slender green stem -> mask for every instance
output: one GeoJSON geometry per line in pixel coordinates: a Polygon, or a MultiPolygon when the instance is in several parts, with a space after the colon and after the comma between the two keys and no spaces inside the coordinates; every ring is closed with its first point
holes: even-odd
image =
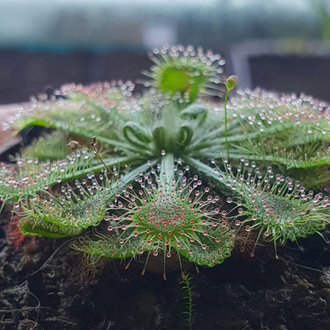
{"type": "Polygon", "coordinates": [[[229,146],[227,137],[228,133],[227,120],[227,104],[228,100],[229,92],[228,88],[226,88],[225,100],[224,104],[225,118],[225,140],[227,141],[225,141],[227,153],[227,158],[229,161],[229,146]]]}
{"type": "Polygon", "coordinates": [[[192,329],[193,321],[193,312],[194,314],[193,306],[192,287],[190,282],[191,280],[189,273],[182,277],[181,285],[182,284],[183,285],[182,288],[182,290],[184,290],[186,294],[184,297],[184,298],[186,301],[186,311],[183,313],[187,315],[186,322],[187,320],[188,329],[190,330],[192,329]]]}

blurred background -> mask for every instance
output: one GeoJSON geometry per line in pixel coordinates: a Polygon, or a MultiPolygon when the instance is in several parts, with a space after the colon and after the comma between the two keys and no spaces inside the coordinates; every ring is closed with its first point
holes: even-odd
{"type": "Polygon", "coordinates": [[[8,104],[27,101],[31,95],[50,92],[64,83],[73,82],[87,84],[92,82],[117,79],[134,80],[141,77],[140,71],[149,67],[151,63],[145,53],[156,47],[160,47],[165,44],[176,44],[200,46],[221,54],[228,61],[225,69],[227,74],[236,74],[240,80],[239,88],[253,88],[257,86],[276,91],[283,92],[307,93],[324,100],[330,100],[328,77],[330,73],[330,0],[129,0],[0,0],[0,104],[8,104]]]}

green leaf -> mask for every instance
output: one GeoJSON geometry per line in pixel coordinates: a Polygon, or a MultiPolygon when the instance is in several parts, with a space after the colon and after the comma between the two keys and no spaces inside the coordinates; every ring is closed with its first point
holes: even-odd
{"type": "Polygon", "coordinates": [[[227,204],[235,205],[230,212],[227,212],[226,216],[234,221],[237,226],[246,225],[246,231],[256,230],[258,233],[258,239],[262,233],[266,240],[270,239],[276,242],[283,244],[288,240],[295,241],[299,238],[304,238],[309,235],[316,233],[325,228],[330,222],[330,199],[320,194],[316,194],[312,191],[306,191],[299,181],[294,182],[291,178],[278,174],[274,175],[270,166],[264,176],[252,161],[251,166],[248,161],[242,160],[236,171],[232,170],[232,165],[224,163],[225,168],[225,172],[221,171],[217,166],[214,169],[220,174],[216,181],[223,181],[228,188],[232,190],[232,197],[227,198],[227,204]]]}
{"type": "MultiPolygon", "coordinates": [[[[52,163],[40,163],[33,160],[18,160],[18,169],[13,165],[4,165],[0,173],[0,196],[6,200],[13,199],[17,201],[28,196],[33,196],[40,191],[44,191],[53,186],[59,183],[76,179],[83,177],[90,173],[101,171],[105,166],[101,163],[85,150],[85,152],[79,151],[71,154],[67,159],[56,161],[52,163]],[[96,161],[98,164],[94,165],[96,161]]],[[[108,167],[123,164],[130,164],[139,160],[135,157],[133,158],[127,157],[118,157],[104,160],[108,167]]]]}
{"type": "Polygon", "coordinates": [[[92,259],[96,257],[100,258],[100,257],[120,259],[137,256],[141,254],[139,250],[143,247],[143,251],[148,251],[148,247],[143,241],[142,237],[138,237],[127,240],[125,244],[120,244],[117,235],[108,235],[106,236],[102,234],[94,232],[93,239],[85,237],[80,237],[79,240],[74,241],[71,245],[74,250],[86,253],[88,257],[92,259]]]}
{"type": "Polygon", "coordinates": [[[191,127],[187,125],[182,125],[179,131],[178,140],[178,145],[182,147],[183,148],[185,148],[190,145],[191,142],[194,134],[192,129],[191,127]]]}
{"type": "Polygon", "coordinates": [[[39,236],[51,238],[61,238],[78,235],[82,230],[79,228],[74,228],[57,226],[53,224],[49,223],[45,221],[36,221],[30,220],[32,221],[28,221],[20,222],[18,226],[22,234],[24,235],[39,236]]]}
{"type": "Polygon", "coordinates": [[[207,93],[211,89],[217,89],[215,85],[221,82],[218,76],[219,65],[223,65],[219,61],[220,57],[209,53],[205,54],[201,51],[191,51],[179,50],[175,48],[165,48],[154,56],[151,57],[155,64],[151,69],[151,72],[144,72],[144,74],[152,79],[150,83],[152,87],[156,88],[163,93],[170,95],[173,100],[178,102],[180,108],[183,108],[194,101],[202,93],[207,93]]]}
{"type": "Polygon", "coordinates": [[[141,149],[144,151],[149,148],[148,144],[151,142],[151,138],[147,133],[139,124],[135,123],[127,123],[124,128],[123,130],[123,134],[126,139],[130,144],[132,146],[136,148],[141,149]]]}
{"type": "Polygon", "coordinates": [[[206,81],[206,77],[204,75],[202,71],[198,71],[193,69],[193,67],[183,67],[179,68],[175,67],[166,67],[163,71],[161,76],[159,80],[159,88],[162,92],[167,93],[174,95],[179,92],[183,94],[188,93],[190,102],[194,101],[199,93],[200,87],[206,81]],[[198,72],[199,76],[192,76],[192,73],[196,74],[194,73],[198,72]]]}

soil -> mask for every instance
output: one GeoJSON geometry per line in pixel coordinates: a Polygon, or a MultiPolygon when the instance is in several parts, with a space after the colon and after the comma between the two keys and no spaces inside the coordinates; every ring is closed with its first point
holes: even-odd
{"type": "MultiPolygon", "coordinates": [[[[124,263],[113,260],[105,260],[96,267],[87,267],[82,255],[71,250],[67,241],[38,238],[34,240],[25,240],[19,249],[9,240],[3,219],[0,234],[0,329],[7,330],[17,329],[22,330],[73,330],[77,329],[146,330],[182,330],[189,329],[186,318],[186,301],[179,269],[168,273],[166,282],[158,272],[150,270],[143,276],[141,274],[142,264],[134,260],[128,270],[124,269],[124,263]]],[[[299,242],[300,250],[296,244],[291,243],[279,249],[280,260],[275,260],[273,247],[269,245],[258,247],[253,258],[237,249],[224,263],[213,268],[200,268],[200,274],[196,273],[193,266],[189,269],[191,280],[194,312],[192,329],[208,330],[291,330],[330,329],[330,246],[317,234],[299,242]]]]}

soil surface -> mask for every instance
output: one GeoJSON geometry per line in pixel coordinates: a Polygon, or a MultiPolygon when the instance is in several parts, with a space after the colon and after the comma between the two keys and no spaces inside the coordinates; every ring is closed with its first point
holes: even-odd
{"type": "MultiPolygon", "coordinates": [[[[87,267],[81,255],[71,250],[67,241],[39,238],[32,240],[25,240],[18,249],[9,241],[6,228],[6,221],[2,221],[0,233],[0,329],[7,330],[43,330],[107,329],[116,330],[156,330],[161,329],[182,330],[189,329],[186,319],[186,301],[179,269],[167,273],[167,281],[163,280],[161,273],[157,273],[157,265],[141,276],[142,265],[137,261],[132,262],[128,270],[124,269],[125,264],[113,260],[102,262],[95,268],[87,267]]],[[[317,234],[299,242],[300,250],[295,243],[278,249],[280,260],[275,260],[273,247],[269,245],[258,247],[253,258],[237,249],[223,264],[210,269],[200,267],[200,274],[196,273],[194,267],[190,267],[194,314],[192,329],[207,330],[330,330],[330,246],[317,234]]]]}

